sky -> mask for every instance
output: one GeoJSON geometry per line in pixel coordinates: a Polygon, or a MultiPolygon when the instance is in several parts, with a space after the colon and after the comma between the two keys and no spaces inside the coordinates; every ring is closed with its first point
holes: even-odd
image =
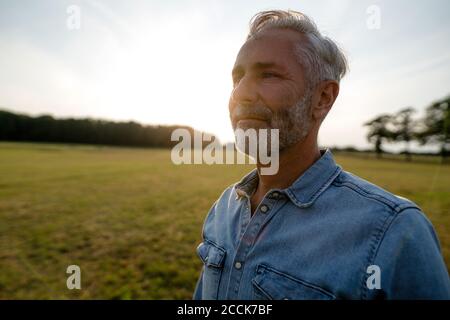
{"type": "Polygon", "coordinates": [[[342,81],[339,96],[323,124],[319,136],[320,145],[330,146],[367,148],[365,122],[382,113],[394,113],[409,105],[417,109],[416,117],[422,117],[426,106],[450,93],[450,2],[446,0],[412,1],[395,0],[377,1],[354,0],[254,1],[207,0],[201,1],[146,1],[42,0],[0,1],[0,108],[29,115],[50,114],[56,117],[90,117],[121,121],[135,121],[145,124],[173,124],[186,125],[217,135],[222,142],[233,141],[233,136],[228,113],[228,101],[232,87],[231,72],[236,56],[246,37],[250,18],[258,11],[272,9],[292,9],[306,13],[315,21],[321,32],[336,41],[348,56],[350,71],[342,81]]]}

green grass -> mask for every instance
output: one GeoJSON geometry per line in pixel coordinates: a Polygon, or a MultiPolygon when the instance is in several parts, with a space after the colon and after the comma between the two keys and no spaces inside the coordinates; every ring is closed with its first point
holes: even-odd
{"type": "MultiPolygon", "coordinates": [[[[145,149],[17,143],[0,143],[0,299],[45,299],[49,298],[66,299],[161,299],[190,298],[201,267],[195,249],[201,238],[201,229],[204,217],[213,203],[227,186],[241,178],[252,167],[240,165],[173,165],[170,160],[170,151],[145,149]],[[82,272],[82,290],[67,290],[65,269],[72,264],[80,265],[82,272]]],[[[442,166],[436,161],[406,163],[395,159],[385,160],[368,159],[339,153],[335,158],[345,169],[371,181],[392,192],[409,198],[419,204],[433,223],[439,235],[447,266],[450,266],[450,166],[442,166]]]]}

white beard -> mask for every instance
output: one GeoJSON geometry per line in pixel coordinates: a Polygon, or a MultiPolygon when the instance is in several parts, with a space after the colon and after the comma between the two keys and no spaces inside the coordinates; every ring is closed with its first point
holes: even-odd
{"type": "MultiPolygon", "coordinates": [[[[270,129],[279,129],[279,140],[277,144],[279,147],[279,152],[303,140],[309,132],[311,125],[310,108],[312,95],[311,90],[307,90],[301,99],[292,106],[287,108],[284,108],[276,112],[272,112],[269,127],[249,128],[238,125],[236,127],[232,126],[234,130],[239,129],[245,130],[254,129],[258,132],[259,129],[268,129],[268,140],[266,144],[267,146],[271,146],[270,129]]],[[[241,151],[247,153],[248,151],[241,138],[239,143],[241,151]]],[[[270,114],[269,108],[265,108],[260,111],[263,114],[270,114]]],[[[237,143],[237,135],[235,140],[237,143]]],[[[259,140],[256,144],[260,144],[259,140]]]]}
{"type": "Polygon", "coordinates": [[[309,89],[302,98],[295,104],[291,107],[286,109],[285,112],[279,112],[274,114],[271,123],[271,127],[275,129],[279,129],[279,146],[281,151],[303,140],[309,132],[311,125],[310,108],[312,96],[309,89]]]}

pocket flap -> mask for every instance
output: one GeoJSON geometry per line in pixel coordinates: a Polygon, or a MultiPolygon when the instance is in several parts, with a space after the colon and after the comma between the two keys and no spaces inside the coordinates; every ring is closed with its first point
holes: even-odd
{"type": "Polygon", "coordinates": [[[252,281],[254,287],[268,299],[279,300],[327,300],[335,299],[334,295],[326,290],[308,282],[299,279],[264,265],[259,265],[257,269],[257,275],[252,281]]]}
{"type": "Polygon", "coordinates": [[[203,262],[206,266],[210,266],[218,268],[223,267],[224,257],[225,259],[225,250],[214,244],[209,242],[201,242],[197,248],[197,252],[199,256],[203,262]]]}

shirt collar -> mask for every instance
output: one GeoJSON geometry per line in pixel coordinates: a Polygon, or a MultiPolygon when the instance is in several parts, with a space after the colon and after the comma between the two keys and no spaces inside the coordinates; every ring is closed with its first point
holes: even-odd
{"type": "MultiPolygon", "coordinates": [[[[315,200],[325,191],[342,170],[340,166],[336,164],[330,149],[320,150],[322,156],[312,165],[288,188],[276,191],[287,195],[293,203],[299,207],[306,207],[312,205],[315,200]]],[[[258,177],[257,170],[254,169],[235,185],[237,197],[250,197],[255,190],[258,183],[258,177]]]]}

